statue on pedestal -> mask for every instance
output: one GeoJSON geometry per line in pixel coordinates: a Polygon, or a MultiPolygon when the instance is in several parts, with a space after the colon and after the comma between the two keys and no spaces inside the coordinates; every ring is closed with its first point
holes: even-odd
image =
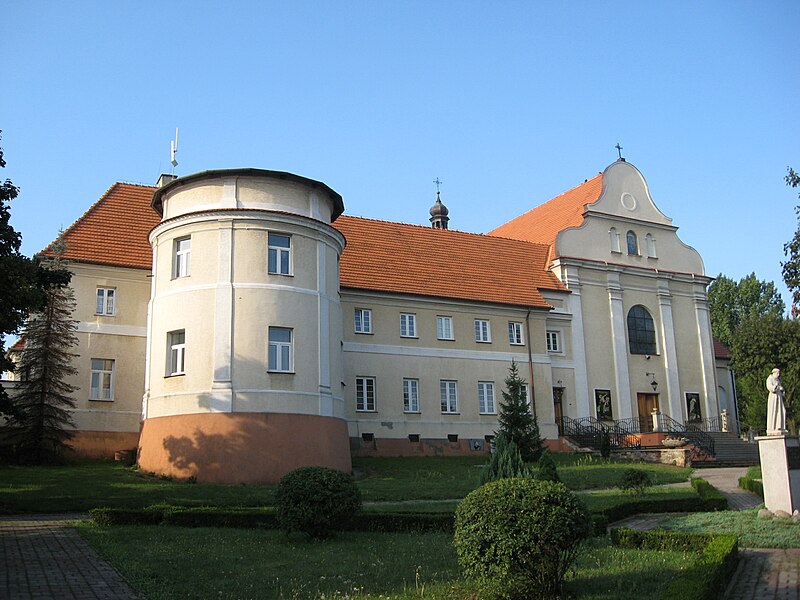
{"type": "Polygon", "coordinates": [[[782,435],[786,433],[785,422],[786,413],[784,401],[784,397],[785,391],[782,385],[780,377],[780,369],[775,368],[766,381],[766,387],[769,392],[767,412],[767,435],[782,435]]]}

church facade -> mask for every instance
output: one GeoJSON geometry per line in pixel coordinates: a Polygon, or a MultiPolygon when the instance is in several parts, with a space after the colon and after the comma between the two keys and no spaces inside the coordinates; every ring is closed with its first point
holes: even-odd
{"type": "Polygon", "coordinates": [[[231,482],[273,481],[298,465],[321,464],[347,470],[353,454],[411,455],[486,452],[497,423],[504,382],[513,361],[528,384],[526,391],[547,444],[558,449],[560,427],[570,419],[651,423],[654,411],[681,423],[735,413],[732,381],[712,341],[706,290],[710,282],[698,253],[678,239],[676,226],[655,206],[641,172],[621,159],[595,177],[484,235],[450,230],[447,210],[438,198],[431,211],[432,228],[344,215],[343,198],[323,183],[288,173],[253,169],[208,171],[178,178],[163,175],[157,187],[115,183],[65,234],[76,297],[79,344],[75,448],[94,457],[138,446],[140,467],[172,476],[231,482]]]}

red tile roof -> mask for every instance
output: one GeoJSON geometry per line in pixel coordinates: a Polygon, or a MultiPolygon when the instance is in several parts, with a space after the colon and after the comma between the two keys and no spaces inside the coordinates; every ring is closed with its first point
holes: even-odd
{"type": "Polygon", "coordinates": [[[716,338],[713,338],[713,347],[715,358],[720,359],[731,359],[731,353],[728,347],[716,338]]]}
{"type": "MultiPolygon", "coordinates": [[[[150,270],[152,262],[152,250],[148,240],[149,231],[160,222],[161,218],[150,205],[156,187],[118,182],[114,184],[74,223],[64,233],[67,248],[64,256],[69,260],[150,270]]],[[[41,253],[47,256],[51,254],[52,243],[41,253]]]]}
{"type": "Polygon", "coordinates": [[[559,232],[569,227],[576,227],[582,224],[585,205],[594,203],[599,197],[602,190],[602,173],[601,173],[570,190],[536,207],[489,232],[489,235],[540,243],[552,247],[559,232]]]}
{"type": "Polygon", "coordinates": [[[333,225],[347,238],[347,245],[341,259],[341,287],[369,290],[545,308],[550,307],[540,294],[540,289],[561,290],[565,289],[556,277],[545,268],[548,248],[544,245],[477,234],[347,216],[340,216],[333,225]]]}
{"type": "MultiPolygon", "coordinates": [[[[549,308],[538,289],[565,290],[558,279],[546,269],[548,247],[542,244],[449,230],[437,230],[427,227],[353,217],[340,216],[333,225],[347,237],[347,245],[341,260],[341,286],[351,288],[536,307],[549,308]]],[[[66,259],[74,261],[146,269],[151,269],[152,253],[147,234],[161,221],[151,204],[155,187],[122,183],[116,183],[64,233],[67,245],[66,259]]],[[[42,254],[50,254],[52,243],[42,254]]]]}

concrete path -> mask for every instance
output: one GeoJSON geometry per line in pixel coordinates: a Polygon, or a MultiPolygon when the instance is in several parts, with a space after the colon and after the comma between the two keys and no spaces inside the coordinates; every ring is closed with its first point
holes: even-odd
{"type": "Polygon", "coordinates": [[[73,515],[17,515],[0,517],[0,559],[3,563],[0,572],[0,597],[9,600],[57,599],[72,600],[138,600],[136,596],[122,577],[111,565],[100,557],[67,523],[88,516],[73,515]]]}

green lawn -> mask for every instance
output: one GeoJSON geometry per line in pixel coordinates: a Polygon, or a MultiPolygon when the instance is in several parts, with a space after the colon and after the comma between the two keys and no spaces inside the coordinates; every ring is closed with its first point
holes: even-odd
{"type": "Polygon", "coordinates": [[[662,528],[672,531],[697,532],[708,532],[738,535],[740,547],[751,548],[800,548],[800,523],[787,519],[761,520],[757,518],[757,510],[746,510],[744,511],[726,511],[711,513],[694,513],[672,518],[662,524],[662,528]]]}
{"type": "MultiPolygon", "coordinates": [[[[54,467],[0,467],[0,512],[59,512],[82,511],[101,506],[132,508],[164,503],[182,506],[216,505],[221,506],[270,506],[274,500],[274,485],[226,485],[193,483],[165,480],[138,473],[135,469],[111,462],[81,462],[70,465],[54,467]]],[[[481,469],[486,457],[454,457],[356,458],[353,462],[355,474],[365,502],[387,501],[449,500],[462,498],[478,485],[481,469]]],[[[580,455],[555,454],[561,478],[572,489],[594,489],[615,486],[624,470],[633,466],[649,471],[658,483],[685,481],[691,470],[645,463],[631,464],[588,459],[580,455]]]]}
{"type": "MultiPolygon", "coordinates": [[[[462,580],[450,536],[445,534],[388,534],[344,533],[332,540],[316,542],[267,530],[188,529],[169,527],[120,527],[102,528],[82,523],[79,528],[82,535],[120,570],[136,591],[151,600],[191,598],[253,598],[278,599],[379,598],[460,600],[477,597],[470,585],[462,580]]],[[[690,553],[642,551],[613,548],[606,539],[596,539],[587,544],[568,582],[568,593],[580,599],[609,600],[624,596],[655,597],[679,571],[694,560],[690,553]]]]}

